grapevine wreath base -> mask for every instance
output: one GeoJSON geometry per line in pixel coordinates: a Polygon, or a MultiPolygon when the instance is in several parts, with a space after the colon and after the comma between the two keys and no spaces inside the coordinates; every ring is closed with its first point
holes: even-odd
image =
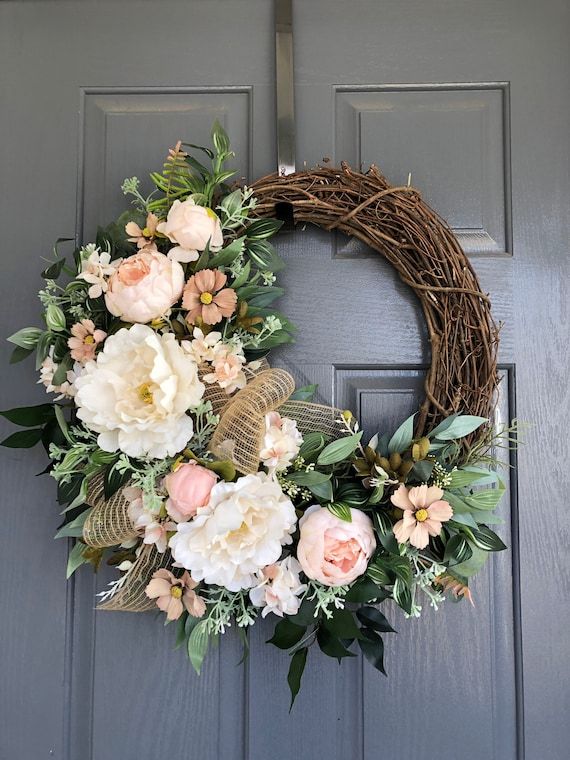
{"type": "Polygon", "coordinates": [[[487,297],[451,230],[411,187],[391,187],[374,166],[364,175],[345,165],[259,179],[252,187],[229,187],[224,162],[233,155],[226,132],[216,123],[212,131],[213,148],[179,144],[169,152],[162,171],[150,174],[155,190],[145,198],[138,178],[125,179],[123,190],[133,204],[116,222],[98,230],[96,241],[77,248],[70,263],[58,253],[42,274],[47,284],[40,292],[45,328],[26,327],[8,338],[15,346],[12,362],[35,354],[41,382],[54,401],[1,413],[24,428],[2,442],[12,449],[44,444],[64,517],[56,537],[76,539],[68,559],[68,577],[84,563],[115,565],[121,574],[99,596],[101,609],[137,611],[160,609],[176,627],[176,646],[184,645],[198,673],[209,645],[233,625],[247,642],[247,631],[260,615],[278,620],[271,643],[290,654],[289,685],[294,700],[311,645],[339,661],[360,651],[384,674],[383,635],[394,630],[379,606],[391,600],[409,616],[419,616],[423,600],[436,608],[446,596],[471,599],[469,583],[491,553],[506,548],[491,526],[502,522],[494,513],[505,488],[496,471],[495,444],[510,445],[512,427],[497,431],[489,426],[497,384],[496,357],[498,337],[487,297]],[[267,363],[270,349],[292,342],[295,327],[273,304],[284,291],[274,284],[284,264],[270,240],[282,225],[273,215],[285,203],[297,221],[356,237],[386,258],[421,301],[431,344],[431,363],[420,410],[392,432],[381,431],[366,443],[351,412],[311,402],[315,387],[296,389],[292,375],[267,363]]]}

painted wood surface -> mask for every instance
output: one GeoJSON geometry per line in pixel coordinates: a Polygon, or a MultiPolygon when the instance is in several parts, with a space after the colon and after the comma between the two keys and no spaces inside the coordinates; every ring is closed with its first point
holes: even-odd
{"type": "MultiPolygon", "coordinates": [[[[400,633],[388,643],[386,681],[359,658],[342,666],[312,651],[303,689],[292,715],[287,715],[286,656],[263,643],[271,633],[267,622],[253,630],[251,659],[242,669],[237,638],[227,635],[197,680],[181,652],[171,652],[172,633],[149,615],[94,612],[94,592],[113,576],[81,570],[73,583],[65,584],[66,543],[50,541],[58,522],[54,484],[31,476],[46,464],[40,452],[3,452],[0,624],[0,760],[131,760],[155,757],[243,760],[335,758],[417,760],[565,760],[570,742],[568,668],[569,657],[567,460],[568,382],[568,227],[570,98],[568,92],[570,9],[565,0],[451,3],[446,0],[297,0],[294,4],[298,167],[324,159],[377,163],[396,184],[411,178],[454,226],[492,298],[496,317],[505,321],[501,342],[502,394],[498,415],[533,421],[511,482],[503,535],[513,549],[496,557],[475,584],[476,608],[450,604],[415,621],[405,621],[395,609],[387,612],[400,633]]],[[[235,138],[239,173],[248,180],[273,170],[275,159],[272,3],[266,0],[104,1],[10,0],[0,3],[2,336],[37,320],[40,259],[59,235],[88,239],[96,224],[122,209],[121,180],[161,162],[164,146],[182,138],[204,142],[213,118],[220,118],[235,138]]],[[[281,307],[300,327],[297,344],[274,358],[294,373],[300,385],[317,381],[322,400],[356,408],[366,430],[391,425],[415,407],[430,352],[415,299],[385,262],[353,241],[312,229],[280,236],[278,246],[288,265],[282,276],[287,292],[281,307]]],[[[43,399],[29,364],[7,367],[8,347],[2,344],[2,408],[43,399]]]]}

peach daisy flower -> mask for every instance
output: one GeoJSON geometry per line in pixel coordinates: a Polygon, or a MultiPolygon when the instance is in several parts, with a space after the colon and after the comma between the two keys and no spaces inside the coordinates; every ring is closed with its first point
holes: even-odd
{"type": "Polygon", "coordinates": [[[148,245],[152,240],[156,234],[156,230],[159,220],[157,216],[151,212],[147,216],[145,227],[142,229],[133,221],[128,222],[125,227],[125,231],[130,237],[128,238],[129,242],[136,243],[138,248],[142,248],[148,245]]]}
{"type": "Polygon", "coordinates": [[[185,608],[192,617],[202,617],[206,610],[205,600],[194,592],[194,588],[198,585],[186,571],[179,579],[163,567],[154,573],[151,580],[146,587],[145,592],[150,599],[155,599],[157,607],[167,613],[167,620],[175,620],[179,618],[185,608]]]}
{"type": "Polygon", "coordinates": [[[430,536],[436,536],[440,534],[443,522],[448,521],[453,515],[453,510],[447,501],[442,500],[443,492],[441,488],[434,486],[429,487],[425,484],[409,490],[402,484],[391,497],[392,503],[404,511],[403,518],[394,525],[393,530],[398,543],[404,543],[409,540],[410,544],[421,550],[428,545],[430,536]]]}
{"type": "Polygon", "coordinates": [[[72,336],[68,340],[68,346],[70,349],[71,357],[76,361],[83,363],[94,359],[97,346],[106,338],[107,334],[102,330],[96,329],[93,321],[89,319],[83,319],[71,327],[71,332],[72,336]]]}
{"type": "Polygon", "coordinates": [[[224,288],[228,277],[219,270],[204,269],[198,272],[189,279],[183,291],[182,308],[189,310],[186,319],[189,324],[195,324],[198,319],[202,319],[203,323],[212,325],[220,322],[223,317],[229,317],[236,311],[237,293],[232,288],[224,288]]]}

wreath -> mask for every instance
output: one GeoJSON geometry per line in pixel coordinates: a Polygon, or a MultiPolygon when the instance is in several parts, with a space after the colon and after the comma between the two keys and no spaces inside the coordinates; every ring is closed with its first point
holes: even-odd
{"type": "Polygon", "coordinates": [[[489,423],[497,385],[496,358],[497,335],[488,300],[452,232],[412,187],[391,187],[374,166],[365,175],[344,166],[263,178],[250,187],[230,187],[225,163],[233,154],[226,134],[217,122],[212,129],[213,148],[178,143],[168,154],[162,171],[150,174],[155,190],[146,198],[135,176],[121,186],[133,204],[116,222],[98,230],[96,241],[77,248],[68,263],[56,245],[39,294],[46,328],[26,327],[11,336],[14,363],[34,353],[41,383],[55,398],[48,403],[1,412],[24,429],[3,440],[3,446],[27,448],[41,442],[47,451],[64,520],[55,537],[76,539],[68,557],[67,577],[88,562],[97,570],[103,559],[120,573],[99,596],[100,609],[134,611],[161,610],[198,674],[209,646],[233,624],[244,638],[259,616],[278,618],[270,643],[291,655],[288,681],[294,701],[311,645],[339,661],[360,651],[384,674],[383,634],[395,631],[382,609],[392,600],[408,616],[419,616],[423,603],[437,608],[446,596],[471,599],[469,582],[491,553],[506,547],[489,525],[501,522],[494,512],[506,487],[496,472],[495,444],[512,441],[512,427],[494,431],[489,423]],[[269,367],[267,352],[293,340],[295,326],[273,306],[284,291],[274,284],[284,264],[270,240],[282,226],[274,211],[285,203],[296,220],[355,236],[384,256],[419,297],[428,327],[432,358],[419,413],[366,442],[352,413],[311,401],[315,387],[296,388],[290,373],[269,367]]]}

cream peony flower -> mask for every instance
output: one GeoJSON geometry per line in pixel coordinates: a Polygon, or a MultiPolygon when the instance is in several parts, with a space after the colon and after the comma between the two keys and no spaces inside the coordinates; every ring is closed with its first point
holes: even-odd
{"type": "Polygon", "coordinates": [[[282,416],[278,412],[274,411],[265,415],[265,433],[263,441],[263,447],[260,453],[260,459],[263,465],[273,472],[288,468],[298,453],[303,440],[302,436],[298,430],[296,421],[282,416]]]}
{"type": "Polygon", "coordinates": [[[185,263],[195,261],[199,258],[199,252],[204,250],[208,244],[211,251],[219,251],[223,246],[223,236],[220,221],[212,209],[196,205],[193,199],[189,198],[184,201],[175,200],[168,212],[167,220],[158,224],[156,230],[174,243],[178,244],[167,253],[169,258],[185,263]]]}
{"type": "Polygon", "coordinates": [[[293,504],[283,493],[277,481],[262,472],[239,478],[235,483],[221,482],[213,487],[208,505],[198,510],[197,515],[192,521],[178,524],[176,534],[170,540],[169,544],[175,561],[190,572],[195,580],[222,586],[233,592],[258,585],[257,572],[280,559],[283,544],[292,543],[291,533],[295,530],[296,516],[293,504]]]}
{"type": "Polygon", "coordinates": [[[284,614],[294,615],[298,612],[301,602],[301,596],[308,587],[300,582],[299,574],[302,568],[298,561],[294,557],[290,556],[280,562],[266,567],[257,574],[259,584],[250,590],[250,598],[253,604],[258,607],[263,607],[262,618],[272,612],[282,618],[284,614]]]}
{"type": "Polygon", "coordinates": [[[181,296],[184,285],[184,272],[178,261],[172,261],[158,251],[154,245],[149,245],[132,256],[124,260],[109,280],[105,297],[105,304],[110,313],[128,322],[139,323],[147,323],[154,319],[161,317],[172,307],[181,296]]]}
{"type": "Polygon", "coordinates": [[[161,458],[174,455],[183,449],[193,434],[193,423],[186,411],[200,402],[205,388],[198,378],[196,362],[178,344],[173,334],[158,335],[148,326],[136,324],[129,328],[123,328],[106,339],[103,350],[97,355],[97,359],[86,364],[83,373],[75,382],[78,417],[91,429],[99,433],[98,444],[105,451],[121,451],[133,457],[161,458]]]}

